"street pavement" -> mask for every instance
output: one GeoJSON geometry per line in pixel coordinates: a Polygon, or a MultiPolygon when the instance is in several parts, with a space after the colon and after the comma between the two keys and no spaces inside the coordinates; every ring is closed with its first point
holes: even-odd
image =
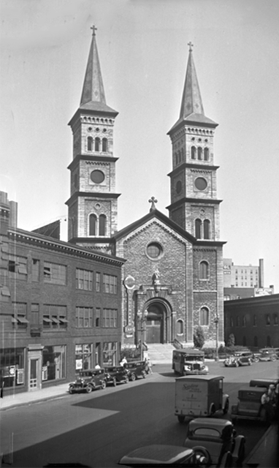
{"type": "MultiPolygon", "coordinates": [[[[278,468],[278,447],[279,443],[278,432],[278,424],[277,422],[269,427],[264,435],[246,459],[243,465],[245,467],[270,468],[278,468]]],[[[25,392],[4,396],[0,400],[0,411],[8,411],[17,407],[31,405],[43,401],[52,400],[62,398],[67,394],[69,383],[64,383],[59,385],[53,386],[39,390],[29,392],[25,392]]],[[[6,454],[0,454],[0,468],[2,466],[11,465],[9,458],[6,454]]],[[[155,375],[157,373],[153,367],[155,375]]]]}

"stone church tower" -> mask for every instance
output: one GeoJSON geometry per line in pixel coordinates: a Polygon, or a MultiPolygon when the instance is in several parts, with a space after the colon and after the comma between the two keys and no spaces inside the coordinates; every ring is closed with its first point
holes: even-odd
{"type": "Polygon", "coordinates": [[[80,104],[78,109],[69,123],[73,133],[73,161],[68,167],[71,172],[71,195],[67,202],[68,208],[68,241],[87,248],[112,253],[111,244],[111,238],[117,229],[117,200],[120,195],[115,193],[115,164],[117,160],[113,154],[113,134],[114,120],[118,113],[106,104],[104,89],[96,41],[96,28],[92,27],[93,33],[80,104]]]}
{"type": "Polygon", "coordinates": [[[96,44],[95,27],[93,27],[93,34],[80,106],[70,123],[73,133],[73,160],[69,167],[71,174],[71,196],[67,203],[69,210],[69,241],[91,249],[98,249],[125,259],[122,269],[122,318],[123,332],[122,343],[137,345],[141,340],[150,343],[168,343],[177,340],[192,347],[194,330],[199,324],[203,329],[207,346],[214,346],[218,337],[219,343],[223,342],[223,272],[222,251],[224,242],[219,240],[219,201],[217,197],[216,172],[218,168],[214,164],[213,139],[217,124],[205,116],[193,59],[191,43],[179,118],[169,132],[172,145],[172,170],[170,174],[171,196],[168,217],[156,209],[154,196],[149,200],[151,207],[146,215],[117,232],[117,201],[119,194],[115,194],[115,164],[117,159],[113,155],[113,126],[117,112],[106,105],[104,90],[96,44]]]}

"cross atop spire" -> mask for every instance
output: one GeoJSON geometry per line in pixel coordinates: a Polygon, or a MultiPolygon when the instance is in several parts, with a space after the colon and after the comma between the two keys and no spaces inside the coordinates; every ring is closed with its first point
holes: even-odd
{"type": "Polygon", "coordinates": [[[189,47],[189,52],[192,52],[193,48],[193,44],[191,41],[187,44],[189,47]]]}
{"type": "Polygon", "coordinates": [[[155,209],[156,211],[155,203],[157,203],[157,201],[153,195],[150,200],[149,198],[149,203],[151,203],[150,212],[154,211],[155,209]]]}
{"type": "Polygon", "coordinates": [[[94,24],[90,29],[92,29],[92,36],[96,36],[97,26],[96,28],[94,24]]]}

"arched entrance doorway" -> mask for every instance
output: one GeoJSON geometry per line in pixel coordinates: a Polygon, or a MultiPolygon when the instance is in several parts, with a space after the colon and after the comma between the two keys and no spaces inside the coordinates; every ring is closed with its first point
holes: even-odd
{"type": "Polygon", "coordinates": [[[147,308],[146,323],[146,343],[165,343],[167,340],[168,332],[167,327],[168,329],[168,324],[167,315],[168,317],[167,309],[164,303],[158,301],[154,301],[149,304],[147,308]]]}

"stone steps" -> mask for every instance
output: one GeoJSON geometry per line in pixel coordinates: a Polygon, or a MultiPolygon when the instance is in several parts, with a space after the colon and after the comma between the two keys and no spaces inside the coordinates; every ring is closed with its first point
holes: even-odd
{"type": "Polygon", "coordinates": [[[172,361],[172,353],[174,349],[175,349],[173,345],[169,343],[165,344],[159,344],[155,343],[157,344],[148,344],[148,356],[152,363],[171,363],[172,361]]]}

